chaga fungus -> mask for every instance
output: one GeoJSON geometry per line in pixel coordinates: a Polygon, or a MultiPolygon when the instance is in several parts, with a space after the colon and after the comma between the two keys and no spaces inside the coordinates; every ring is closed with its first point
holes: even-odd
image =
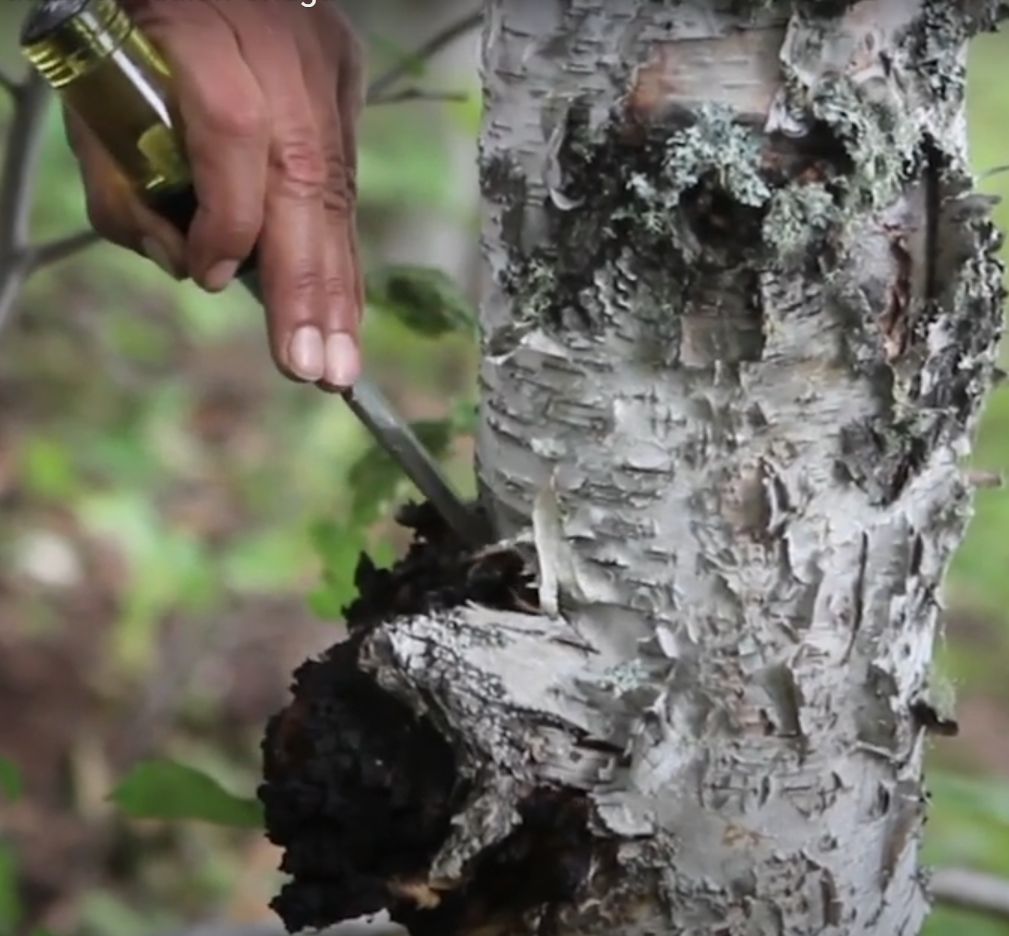
{"type": "MultiPolygon", "coordinates": [[[[545,849],[555,868],[550,874],[528,861],[529,835],[543,840],[544,793],[535,794],[525,806],[524,823],[512,836],[483,855],[467,884],[451,894],[436,895],[426,887],[426,868],[448,835],[452,818],[469,792],[458,775],[452,746],[434,726],[383,690],[356,665],[361,641],[371,630],[396,617],[432,613],[470,601],[501,609],[535,611],[536,592],[521,556],[510,550],[492,548],[475,554],[458,543],[428,504],[404,507],[397,520],[415,532],[409,552],[389,569],[379,569],[363,554],[355,577],[359,595],[346,611],[349,638],[301,665],[293,676],[292,701],[268,722],[263,745],[263,782],[259,788],[268,839],[285,850],[280,868],[291,877],[271,904],[290,932],[325,926],[385,909],[417,934],[463,932],[473,913],[497,915],[500,870],[521,862],[531,900],[546,886],[552,895],[566,893],[574,873],[554,848],[545,849]]],[[[569,828],[568,840],[585,830],[584,820],[570,822],[571,806],[551,805],[544,813],[554,819],[550,835],[569,828]]],[[[572,841],[567,853],[588,854],[588,849],[572,841]]],[[[515,907],[514,893],[508,888],[507,906],[515,907]]]]}

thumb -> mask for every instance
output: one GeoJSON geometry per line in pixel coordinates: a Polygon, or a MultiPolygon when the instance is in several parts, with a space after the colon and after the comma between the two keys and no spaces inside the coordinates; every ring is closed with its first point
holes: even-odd
{"type": "Polygon", "coordinates": [[[87,217],[91,226],[103,239],[146,257],[178,280],[187,276],[184,238],[170,223],[153,212],[142,203],[123,174],[87,126],[71,111],[64,109],[64,124],[68,143],[79,165],[85,196],[87,217]]]}

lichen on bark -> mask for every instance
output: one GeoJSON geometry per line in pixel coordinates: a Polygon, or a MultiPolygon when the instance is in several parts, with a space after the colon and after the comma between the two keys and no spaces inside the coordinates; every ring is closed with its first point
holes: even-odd
{"type": "Polygon", "coordinates": [[[770,2],[619,0],[487,0],[484,36],[482,399],[476,449],[482,500],[512,558],[535,546],[542,607],[527,596],[513,608],[485,599],[385,615],[357,637],[355,669],[433,729],[452,750],[452,793],[437,798],[452,815],[448,831],[400,881],[378,888],[416,932],[762,936],[889,936],[916,933],[928,907],[916,854],[925,803],[921,760],[930,727],[929,672],[944,570],[969,516],[969,493],[959,469],[992,367],[1004,299],[997,236],[967,168],[964,107],[964,41],[995,22],[999,4],[901,0],[770,2]],[[487,889],[504,871],[520,884],[509,899],[487,889]],[[566,873],[544,890],[544,855],[566,873]]]}

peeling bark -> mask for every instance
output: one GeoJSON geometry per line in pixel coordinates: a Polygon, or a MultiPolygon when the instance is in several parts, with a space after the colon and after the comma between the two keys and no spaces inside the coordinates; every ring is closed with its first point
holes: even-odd
{"type": "Polygon", "coordinates": [[[349,616],[352,639],[298,674],[293,705],[271,726],[263,791],[269,829],[294,877],[275,905],[289,925],[321,925],[385,907],[415,935],[536,933],[713,936],[894,936],[918,933],[928,905],[917,849],[925,810],[922,759],[928,731],[953,722],[931,717],[929,674],[943,572],[969,518],[970,494],[960,469],[992,368],[1004,297],[997,234],[967,169],[964,108],[965,42],[995,25],[1001,4],[936,0],[663,3],[651,0],[487,0],[482,62],[486,105],[480,160],[483,201],[482,406],[477,448],[481,498],[504,542],[479,556],[466,555],[426,521],[412,557],[378,580],[366,565],[361,598],[349,616]]]}

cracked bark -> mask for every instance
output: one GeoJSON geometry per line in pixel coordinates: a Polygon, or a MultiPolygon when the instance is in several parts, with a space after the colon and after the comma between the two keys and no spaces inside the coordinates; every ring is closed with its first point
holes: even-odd
{"type": "Polygon", "coordinates": [[[933,0],[660,3],[655,0],[486,0],[482,66],[486,106],[480,153],[483,200],[482,403],[477,449],[481,497],[507,547],[468,558],[435,536],[391,576],[362,569],[362,597],[349,616],[352,640],[298,673],[294,702],[270,728],[263,795],[270,832],[294,877],[275,905],[289,925],[319,925],[382,908],[421,934],[680,934],[694,936],[891,936],[917,933],[927,911],[927,881],[917,862],[926,796],[921,766],[930,719],[929,672],[942,577],[969,515],[970,493],[959,469],[992,368],[1004,297],[997,236],[967,169],[964,106],[965,41],[997,22],[999,3],[933,0]],[[514,562],[530,542],[537,551],[541,612],[514,562]]]}

